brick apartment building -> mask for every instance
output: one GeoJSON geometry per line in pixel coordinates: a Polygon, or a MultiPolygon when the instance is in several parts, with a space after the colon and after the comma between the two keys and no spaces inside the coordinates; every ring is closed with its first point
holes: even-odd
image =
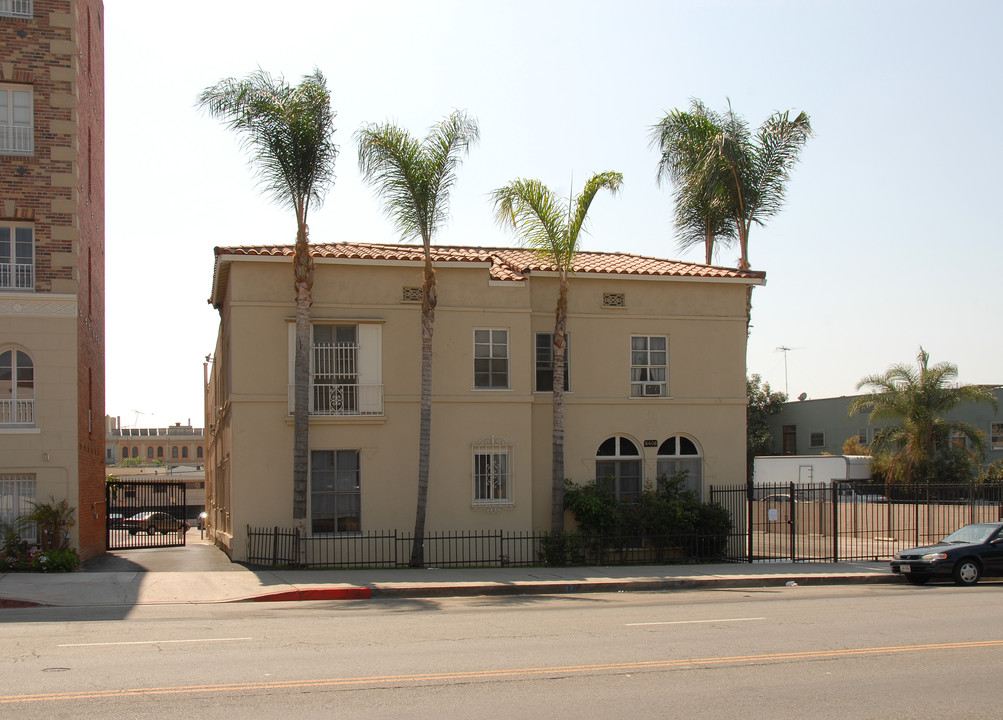
{"type": "Polygon", "coordinates": [[[104,86],[103,3],[99,0],[0,0],[0,305],[0,525],[8,525],[31,506],[30,501],[65,500],[77,509],[70,541],[85,559],[105,550],[104,527],[104,333],[104,86]]]}

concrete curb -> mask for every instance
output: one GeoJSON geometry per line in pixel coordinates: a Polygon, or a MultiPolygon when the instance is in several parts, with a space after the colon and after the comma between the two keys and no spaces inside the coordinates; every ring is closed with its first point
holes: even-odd
{"type": "Polygon", "coordinates": [[[461,597],[626,592],[647,592],[698,589],[785,587],[792,582],[799,586],[831,586],[857,584],[886,584],[901,583],[900,578],[890,575],[845,575],[839,576],[795,575],[781,577],[695,578],[625,581],[548,582],[534,583],[492,583],[449,585],[432,585],[319,588],[298,589],[265,594],[223,602],[270,602],[407,598],[461,597]]]}

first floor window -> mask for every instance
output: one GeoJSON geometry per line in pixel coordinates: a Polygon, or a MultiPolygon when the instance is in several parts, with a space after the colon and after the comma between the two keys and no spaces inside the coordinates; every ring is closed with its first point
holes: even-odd
{"type": "Polygon", "coordinates": [[[511,503],[512,472],[511,467],[511,445],[505,440],[492,436],[473,444],[474,504],[511,503]]]}
{"type": "Polygon", "coordinates": [[[631,397],[667,397],[667,336],[632,336],[630,357],[631,367],[630,373],[631,389],[631,397]]]}
{"type": "MultiPolygon", "coordinates": [[[[535,339],[535,391],[540,392],[552,392],[554,380],[554,358],[553,333],[537,333],[535,339]]],[[[565,362],[564,391],[569,391],[570,385],[569,381],[570,373],[570,340],[569,336],[565,334],[565,362]]]]}
{"type": "Polygon", "coordinates": [[[598,485],[610,491],[621,502],[627,503],[636,502],[640,495],[642,487],[642,466],[641,455],[637,446],[632,440],[621,436],[616,436],[603,441],[596,454],[596,481],[598,485]]]}
{"type": "Polygon", "coordinates": [[[33,93],[30,86],[10,85],[6,86],[0,85],[0,154],[30,155],[33,151],[33,93]]]}
{"type": "Polygon", "coordinates": [[[991,426],[990,440],[991,442],[990,446],[992,450],[1003,450],[1003,423],[992,423],[991,426]]]}
{"type": "Polygon", "coordinates": [[[809,434],[809,447],[815,449],[821,448],[825,447],[825,434],[821,431],[814,431],[809,434]]]}
{"type": "Polygon", "coordinates": [[[21,426],[34,425],[34,411],[35,395],[33,362],[28,354],[19,350],[7,350],[0,353],[0,425],[8,426],[13,425],[21,426]]]}
{"type": "Polygon", "coordinates": [[[657,464],[657,474],[660,481],[668,481],[679,480],[681,490],[693,492],[698,499],[702,499],[702,460],[699,448],[690,438],[680,435],[669,438],[661,444],[658,451],[657,464]]]}
{"type": "Polygon", "coordinates": [[[358,450],[311,450],[311,466],[310,473],[311,533],[358,532],[361,528],[360,454],[358,450]]]}
{"type": "MultiPolygon", "coordinates": [[[[0,529],[16,528],[20,517],[31,512],[36,496],[36,483],[34,474],[12,474],[0,473],[0,529]]],[[[21,530],[21,537],[30,542],[36,542],[37,538],[36,526],[32,525],[21,530]]]]}
{"type": "Polygon", "coordinates": [[[508,367],[508,331],[500,329],[475,329],[474,334],[474,387],[478,389],[505,389],[509,388],[508,367]]]}

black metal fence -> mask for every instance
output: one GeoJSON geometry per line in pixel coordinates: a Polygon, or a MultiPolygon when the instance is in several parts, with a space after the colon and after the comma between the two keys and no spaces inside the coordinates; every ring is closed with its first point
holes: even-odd
{"type": "Polygon", "coordinates": [[[851,481],[840,481],[829,484],[807,484],[787,483],[728,488],[712,488],[711,499],[731,510],[735,528],[728,544],[728,560],[749,562],[775,560],[818,562],[855,561],[878,561],[890,559],[898,550],[933,543],[963,525],[975,522],[993,522],[1003,519],[1003,486],[996,484],[958,484],[890,485],[851,481]]]}
{"type": "MultiPolygon", "coordinates": [[[[1003,484],[887,485],[859,482],[836,482],[829,484],[784,484],[710,488],[710,501],[723,505],[732,517],[732,531],[726,535],[682,535],[664,536],[567,534],[555,539],[544,533],[484,531],[426,533],[423,554],[427,567],[493,567],[546,565],[612,565],[720,562],[794,561],[799,562],[872,561],[888,560],[900,549],[932,543],[967,523],[1003,520],[1003,484]]],[[[296,529],[247,527],[247,562],[252,565],[327,568],[406,567],[410,559],[414,536],[396,531],[303,536],[296,529]]]]}
{"type": "MultiPolygon", "coordinates": [[[[724,559],[725,538],[718,536],[682,535],[670,536],[604,535],[600,536],[568,533],[556,540],[543,533],[492,531],[427,532],[424,542],[424,556],[426,567],[500,567],[546,565],[600,565],[653,564],[673,562],[695,562],[724,559]]],[[[304,537],[295,529],[247,527],[247,563],[254,565],[322,568],[406,567],[410,560],[413,544],[413,534],[395,531],[383,532],[364,532],[304,537]]]]}

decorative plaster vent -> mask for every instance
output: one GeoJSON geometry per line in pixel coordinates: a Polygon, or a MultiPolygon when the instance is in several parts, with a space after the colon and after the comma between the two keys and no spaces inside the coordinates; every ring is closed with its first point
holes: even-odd
{"type": "Polygon", "coordinates": [[[422,303],[422,287],[408,287],[406,286],[402,288],[402,296],[401,303],[422,303]]]}
{"type": "Polygon", "coordinates": [[[602,300],[602,307],[617,308],[622,308],[626,307],[625,296],[623,293],[603,293],[602,300]]]}

